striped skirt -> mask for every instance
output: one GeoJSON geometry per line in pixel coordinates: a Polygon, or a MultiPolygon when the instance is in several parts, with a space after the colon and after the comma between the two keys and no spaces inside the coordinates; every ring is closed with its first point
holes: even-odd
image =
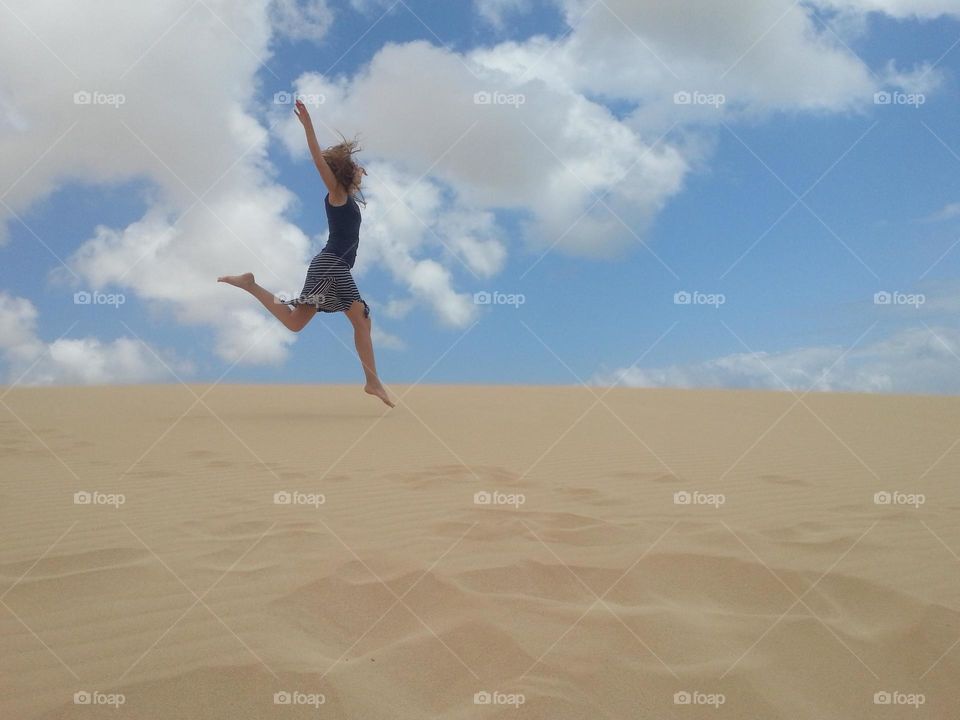
{"type": "Polygon", "coordinates": [[[313,305],[321,312],[339,312],[348,310],[354,301],[361,301],[364,306],[364,317],[369,317],[369,305],[362,299],[353,279],[349,265],[341,258],[331,253],[322,252],[313,257],[308,269],[304,285],[299,297],[288,300],[277,300],[283,304],[294,306],[304,304],[313,305]]]}

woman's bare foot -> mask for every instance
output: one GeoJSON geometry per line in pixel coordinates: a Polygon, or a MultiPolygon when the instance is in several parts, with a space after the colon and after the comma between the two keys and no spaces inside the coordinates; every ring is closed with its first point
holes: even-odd
{"type": "Polygon", "coordinates": [[[390,399],[384,387],[379,382],[375,384],[369,383],[364,387],[365,392],[380,398],[387,405],[392,408],[396,406],[390,399]]]}
{"type": "Polygon", "coordinates": [[[239,275],[229,276],[222,276],[218,278],[218,282],[224,282],[236,286],[240,288],[249,290],[255,283],[254,273],[248,272],[239,275]]]}

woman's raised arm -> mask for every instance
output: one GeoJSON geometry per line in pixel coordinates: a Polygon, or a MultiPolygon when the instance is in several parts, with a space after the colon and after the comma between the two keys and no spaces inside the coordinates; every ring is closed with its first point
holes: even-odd
{"type": "Polygon", "coordinates": [[[309,148],[317,168],[332,198],[337,198],[343,194],[343,190],[333,172],[323,157],[310,116],[303,102],[297,98],[295,105],[295,112],[304,128],[309,148]]]}

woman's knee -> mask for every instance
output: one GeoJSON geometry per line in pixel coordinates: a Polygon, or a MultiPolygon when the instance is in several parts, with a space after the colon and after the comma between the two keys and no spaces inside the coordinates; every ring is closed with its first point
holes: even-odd
{"type": "Polygon", "coordinates": [[[356,326],[369,325],[370,321],[369,314],[369,306],[363,301],[354,300],[345,312],[352,323],[356,326]]]}
{"type": "Polygon", "coordinates": [[[315,307],[306,304],[302,305],[298,305],[290,315],[290,320],[288,326],[293,332],[299,332],[306,327],[317,311],[315,307]]]}

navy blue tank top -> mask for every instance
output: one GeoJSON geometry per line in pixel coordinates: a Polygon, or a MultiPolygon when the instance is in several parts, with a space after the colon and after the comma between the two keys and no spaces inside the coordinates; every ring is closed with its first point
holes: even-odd
{"type": "Polygon", "coordinates": [[[355,261],[357,248],[359,241],[359,232],[361,221],[361,212],[358,204],[351,195],[343,206],[334,206],[329,203],[329,192],[325,197],[325,207],[328,223],[329,232],[327,244],[321,252],[333,254],[341,258],[352,268],[355,261]]]}

